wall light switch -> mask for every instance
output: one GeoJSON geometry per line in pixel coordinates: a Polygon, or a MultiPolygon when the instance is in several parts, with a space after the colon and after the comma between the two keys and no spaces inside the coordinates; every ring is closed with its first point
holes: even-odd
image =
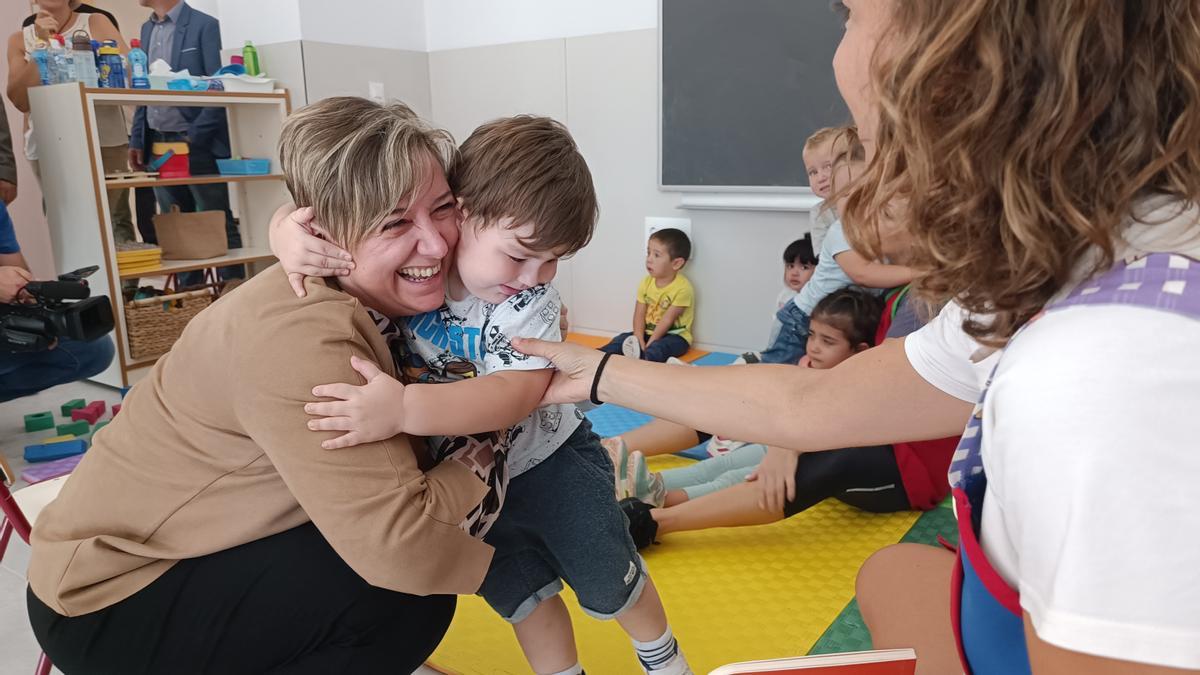
{"type": "Polygon", "coordinates": [[[384,83],[372,81],[368,83],[368,98],[378,103],[382,104],[386,103],[384,83]]]}

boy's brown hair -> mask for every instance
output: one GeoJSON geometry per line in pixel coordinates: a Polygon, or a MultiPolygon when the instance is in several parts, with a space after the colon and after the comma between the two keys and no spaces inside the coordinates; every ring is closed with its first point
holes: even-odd
{"type": "Polygon", "coordinates": [[[400,203],[407,203],[430,179],[430,159],[438,171],[447,171],[455,154],[454,140],[447,132],[431,127],[403,103],[380,104],[361,97],[331,97],[297,110],[285,121],[279,142],[280,162],[287,186],[297,206],[308,206],[336,244],[350,250],[375,231],[400,203]]]}
{"type": "Polygon", "coordinates": [[[535,251],[553,251],[565,256],[577,252],[590,242],[598,215],[598,206],[590,171],[569,132],[561,123],[546,117],[519,115],[485,123],[476,129],[460,147],[459,158],[450,174],[449,184],[478,229],[494,226],[502,219],[511,218],[510,228],[534,223],[534,235],[521,243],[535,251]]]}

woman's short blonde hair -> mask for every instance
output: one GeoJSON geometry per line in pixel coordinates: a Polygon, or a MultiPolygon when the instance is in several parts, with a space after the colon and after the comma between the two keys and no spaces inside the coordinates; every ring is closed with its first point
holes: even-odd
{"type": "Polygon", "coordinates": [[[926,0],[890,2],[894,13],[887,38],[872,60],[873,88],[881,106],[875,156],[852,188],[842,215],[849,241],[866,253],[879,251],[879,217],[891,214],[912,234],[918,290],[931,300],[954,298],[970,312],[992,316],[963,325],[969,334],[991,345],[1001,345],[1071,279],[1074,267],[1091,248],[1102,252],[1096,271],[1112,265],[1116,241],[1140,199],[1162,193],[1188,204],[1200,197],[1200,4],[1194,0],[926,0]]]}
{"type": "Polygon", "coordinates": [[[398,205],[409,201],[430,181],[430,166],[445,174],[451,167],[456,150],[451,134],[430,126],[403,103],[380,104],[360,97],[331,97],[297,110],[285,122],[279,142],[279,156],[286,183],[297,206],[313,208],[315,217],[336,243],[347,249],[352,249],[377,229],[398,205]]]}

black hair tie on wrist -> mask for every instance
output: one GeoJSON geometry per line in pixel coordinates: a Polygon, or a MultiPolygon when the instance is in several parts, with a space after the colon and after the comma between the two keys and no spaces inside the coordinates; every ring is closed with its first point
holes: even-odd
{"type": "Polygon", "coordinates": [[[605,353],[596,371],[591,388],[590,397],[590,402],[595,405],[601,405],[604,403],[598,399],[598,389],[602,373],[610,357],[612,357],[614,353],[605,353]]]}

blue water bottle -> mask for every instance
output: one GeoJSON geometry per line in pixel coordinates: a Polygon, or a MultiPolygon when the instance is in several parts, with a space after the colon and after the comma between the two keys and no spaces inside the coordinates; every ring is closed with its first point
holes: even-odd
{"type": "Polygon", "coordinates": [[[101,57],[100,70],[100,83],[102,87],[121,89],[127,86],[123,59],[114,41],[105,41],[100,50],[101,57]]]}
{"type": "Polygon", "coordinates": [[[41,85],[47,85],[52,84],[53,80],[50,69],[48,45],[43,41],[38,41],[32,54],[32,56],[37,66],[41,85]]]}
{"type": "Polygon", "coordinates": [[[148,58],[146,52],[141,49],[141,44],[140,40],[135,38],[130,41],[131,48],[128,54],[129,65],[131,80],[131,88],[136,89],[150,89],[150,84],[148,77],[148,58]]]}

